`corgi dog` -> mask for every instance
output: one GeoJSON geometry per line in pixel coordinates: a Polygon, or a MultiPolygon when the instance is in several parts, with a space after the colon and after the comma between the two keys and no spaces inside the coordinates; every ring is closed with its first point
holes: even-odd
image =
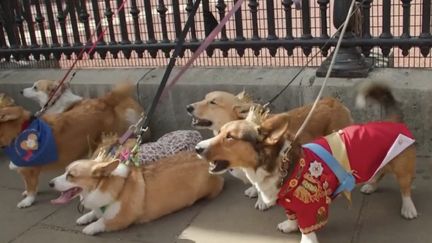
{"type": "Polygon", "coordinates": [[[184,151],[172,156],[166,157],[146,166],[129,166],[104,156],[91,160],[78,160],[69,165],[64,174],[53,179],[49,184],[54,189],[61,192],[61,196],[52,202],[56,204],[67,203],[79,196],[82,205],[91,211],[77,219],[76,224],[81,225],[87,225],[83,230],[84,234],[92,235],[103,232],[120,230],[136,223],[146,223],[194,204],[198,200],[204,198],[214,198],[220,193],[223,187],[223,179],[218,176],[209,174],[207,162],[198,158],[194,152],[184,151]]]}

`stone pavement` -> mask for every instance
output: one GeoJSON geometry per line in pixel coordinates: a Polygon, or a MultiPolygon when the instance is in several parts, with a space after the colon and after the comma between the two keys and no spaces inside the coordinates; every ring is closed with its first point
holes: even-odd
{"type": "MultiPolygon", "coordinates": [[[[80,215],[77,211],[75,202],[67,206],[55,206],[49,204],[49,200],[56,197],[56,193],[48,189],[47,183],[56,173],[46,174],[41,178],[40,192],[35,206],[25,209],[15,208],[23,189],[21,180],[15,172],[9,171],[7,160],[2,156],[0,163],[0,242],[33,243],[78,242],[87,243],[100,242],[109,243],[113,242],[180,243],[253,243],[282,242],[289,243],[299,242],[300,233],[284,234],[276,231],[276,224],[284,220],[283,210],[277,206],[263,213],[253,208],[254,201],[243,196],[243,191],[247,187],[238,181],[227,176],[225,189],[219,197],[212,201],[201,201],[191,207],[151,223],[133,226],[123,231],[112,233],[104,233],[98,236],[86,236],[79,231],[83,228],[73,223],[80,215]]],[[[318,236],[322,243],[386,243],[423,243],[432,242],[430,234],[432,222],[432,164],[430,158],[419,158],[416,179],[413,188],[413,198],[419,212],[419,218],[408,222],[399,215],[401,201],[395,180],[390,176],[385,178],[380,188],[375,194],[367,196],[360,194],[358,188],[353,195],[353,205],[349,209],[345,200],[341,198],[332,203],[329,223],[323,230],[319,231],[318,236]]]]}

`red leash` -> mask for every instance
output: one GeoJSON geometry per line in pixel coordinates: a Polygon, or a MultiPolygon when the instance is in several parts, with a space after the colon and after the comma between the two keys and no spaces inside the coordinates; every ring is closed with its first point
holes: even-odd
{"type": "MultiPolygon", "coordinates": [[[[84,45],[77,57],[72,64],[64,76],[56,87],[50,95],[50,96],[45,104],[41,109],[40,111],[36,113],[36,116],[39,116],[43,114],[48,107],[53,105],[58,97],[61,95],[62,91],[58,95],[58,93],[64,85],[64,83],[67,78],[76,65],[77,63],[82,57],[87,48],[87,47],[84,43],[84,45]],[[54,97],[57,97],[55,100],[54,97]]],[[[92,42],[92,45],[88,51],[89,54],[93,52],[96,47],[98,42],[102,39],[108,29],[107,25],[102,31],[95,41],[92,42]]],[[[123,0],[123,2],[113,14],[113,16],[115,16],[124,8],[127,1],[128,0],[123,0]]],[[[88,40],[88,42],[91,41],[96,34],[97,30],[101,25],[102,21],[102,18],[97,25],[95,30],[91,35],[88,40]]]]}

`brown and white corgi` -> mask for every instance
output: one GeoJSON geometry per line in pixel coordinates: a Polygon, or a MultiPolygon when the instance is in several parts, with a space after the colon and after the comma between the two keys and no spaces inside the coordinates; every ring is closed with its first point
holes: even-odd
{"type": "Polygon", "coordinates": [[[79,160],[69,165],[64,174],[53,179],[50,183],[51,187],[61,192],[61,196],[51,202],[59,204],[66,203],[79,196],[83,206],[91,211],[78,219],[76,223],[80,225],[87,225],[82,232],[86,234],[93,235],[101,232],[121,230],[132,224],[148,222],[192,205],[198,200],[204,198],[214,198],[220,193],[223,187],[223,179],[219,176],[208,174],[208,162],[198,158],[194,152],[185,151],[172,156],[161,159],[149,165],[138,167],[125,165],[117,160],[104,159],[88,160],[79,160]]]}

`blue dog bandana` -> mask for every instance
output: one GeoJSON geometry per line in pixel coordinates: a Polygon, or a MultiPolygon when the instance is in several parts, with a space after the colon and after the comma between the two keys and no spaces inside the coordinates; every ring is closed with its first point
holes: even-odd
{"type": "Polygon", "coordinates": [[[38,166],[48,164],[58,160],[58,156],[57,149],[52,131],[50,127],[45,122],[40,119],[34,119],[27,128],[26,128],[13,140],[11,144],[3,150],[12,162],[12,163],[19,167],[38,166]]]}

